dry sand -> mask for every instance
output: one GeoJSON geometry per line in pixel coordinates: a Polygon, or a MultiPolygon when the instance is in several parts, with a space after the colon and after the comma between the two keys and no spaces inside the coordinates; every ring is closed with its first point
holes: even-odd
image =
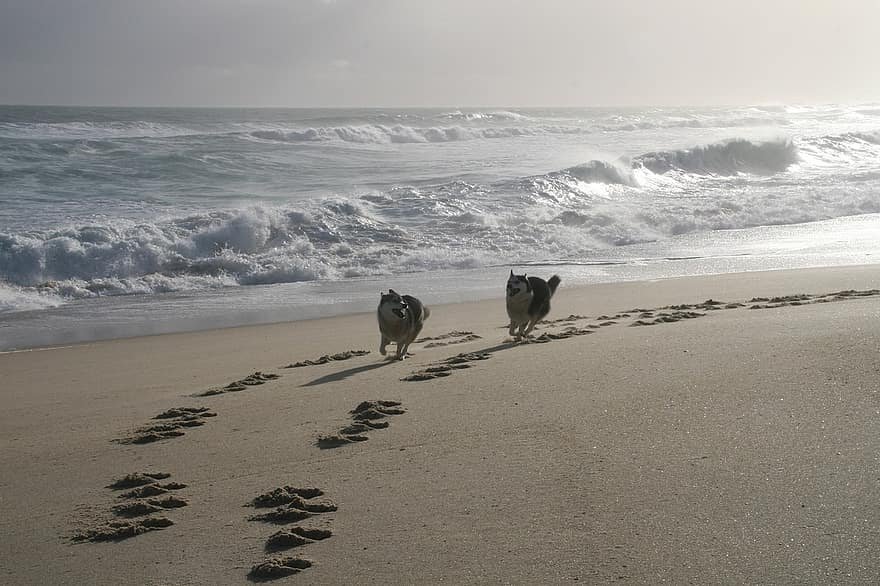
{"type": "Polygon", "coordinates": [[[756,273],[559,289],[549,320],[581,316],[540,326],[547,343],[509,344],[503,300],[433,307],[430,318],[412,359],[385,363],[377,353],[378,333],[373,315],[130,339],[0,355],[0,582],[7,584],[244,584],[254,566],[275,557],[258,570],[289,584],[564,583],[879,583],[880,566],[880,294],[880,265],[859,267],[756,273]],[[365,349],[369,354],[324,361],[320,356],[365,349]],[[124,489],[107,486],[133,472],[154,474],[129,478],[124,489]],[[774,301],[750,301],[752,297],[807,295],[774,301]],[[281,368],[310,359],[324,364],[281,368]],[[745,305],[703,304],[708,298],[745,305]],[[866,294],[829,295],[850,288],[866,294]],[[142,496],[123,494],[147,487],[142,496]]]}

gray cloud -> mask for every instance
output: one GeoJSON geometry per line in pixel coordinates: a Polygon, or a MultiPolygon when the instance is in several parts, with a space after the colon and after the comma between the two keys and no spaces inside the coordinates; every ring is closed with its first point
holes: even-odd
{"type": "Polygon", "coordinates": [[[781,101],[843,101],[880,99],[880,78],[873,72],[880,56],[876,25],[880,20],[880,3],[870,0],[841,0],[836,3],[795,0],[716,2],[685,0],[650,1],[522,0],[165,0],[0,0],[0,103],[53,103],[175,105],[287,105],[291,106],[688,104],[781,101]]]}

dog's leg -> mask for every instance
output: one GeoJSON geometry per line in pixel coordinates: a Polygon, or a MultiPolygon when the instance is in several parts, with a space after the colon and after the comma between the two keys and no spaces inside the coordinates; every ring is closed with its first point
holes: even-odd
{"type": "Polygon", "coordinates": [[[537,323],[538,320],[531,320],[529,323],[527,328],[523,334],[522,333],[523,337],[528,337],[534,328],[537,323]]]}
{"type": "Polygon", "coordinates": [[[416,338],[418,332],[415,332],[415,334],[404,342],[403,347],[401,354],[401,361],[407,357],[413,355],[409,352],[409,348],[411,344],[416,338]]]}
{"type": "Polygon", "coordinates": [[[509,335],[514,338],[517,325],[516,321],[511,320],[509,327],[509,335]]]}
{"type": "Polygon", "coordinates": [[[403,360],[406,358],[407,350],[409,343],[404,343],[398,342],[397,345],[397,356],[396,356],[398,360],[403,360]]]}
{"type": "Polygon", "coordinates": [[[386,355],[386,347],[390,340],[388,339],[383,335],[381,335],[380,347],[379,348],[379,353],[384,356],[386,355]]]}

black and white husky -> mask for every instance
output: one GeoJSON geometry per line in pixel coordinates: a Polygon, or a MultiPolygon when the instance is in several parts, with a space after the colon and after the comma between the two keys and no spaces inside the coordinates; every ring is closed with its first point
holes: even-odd
{"type": "Polygon", "coordinates": [[[507,284],[506,308],[510,318],[509,335],[518,338],[527,337],[538,322],[550,312],[550,301],[561,280],[556,274],[546,281],[538,277],[528,277],[524,275],[516,275],[511,271],[507,284]]]}
{"type": "Polygon", "coordinates": [[[386,355],[386,345],[392,342],[396,342],[396,359],[403,360],[406,356],[409,345],[417,338],[425,322],[430,315],[430,310],[415,297],[396,293],[392,288],[387,294],[382,294],[377,311],[377,315],[381,338],[379,350],[380,354],[386,355]]]}

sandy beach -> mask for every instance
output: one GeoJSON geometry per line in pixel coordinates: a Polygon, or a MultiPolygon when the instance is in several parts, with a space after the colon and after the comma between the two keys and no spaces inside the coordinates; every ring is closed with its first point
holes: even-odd
{"type": "Polygon", "coordinates": [[[483,302],[433,306],[429,292],[408,291],[432,306],[432,314],[409,360],[388,363],[377,353],[378,333],[374,314],[122,340],[0,354],[0,583],[9,584],[241,584],[257,578],[251,568],[270,558],[296,558],[278,584],[534,584],[626,582],[644,584],[879,583],[880,566],[880,265],[735,274],[559,289],[551,313],[531,343],[515,344],[508,339],[502,298],[483,302]],[[286,366],[338,354],[321,365],[286,366]],[[123,488],[109,485],[135,472],[123,488]]]}

